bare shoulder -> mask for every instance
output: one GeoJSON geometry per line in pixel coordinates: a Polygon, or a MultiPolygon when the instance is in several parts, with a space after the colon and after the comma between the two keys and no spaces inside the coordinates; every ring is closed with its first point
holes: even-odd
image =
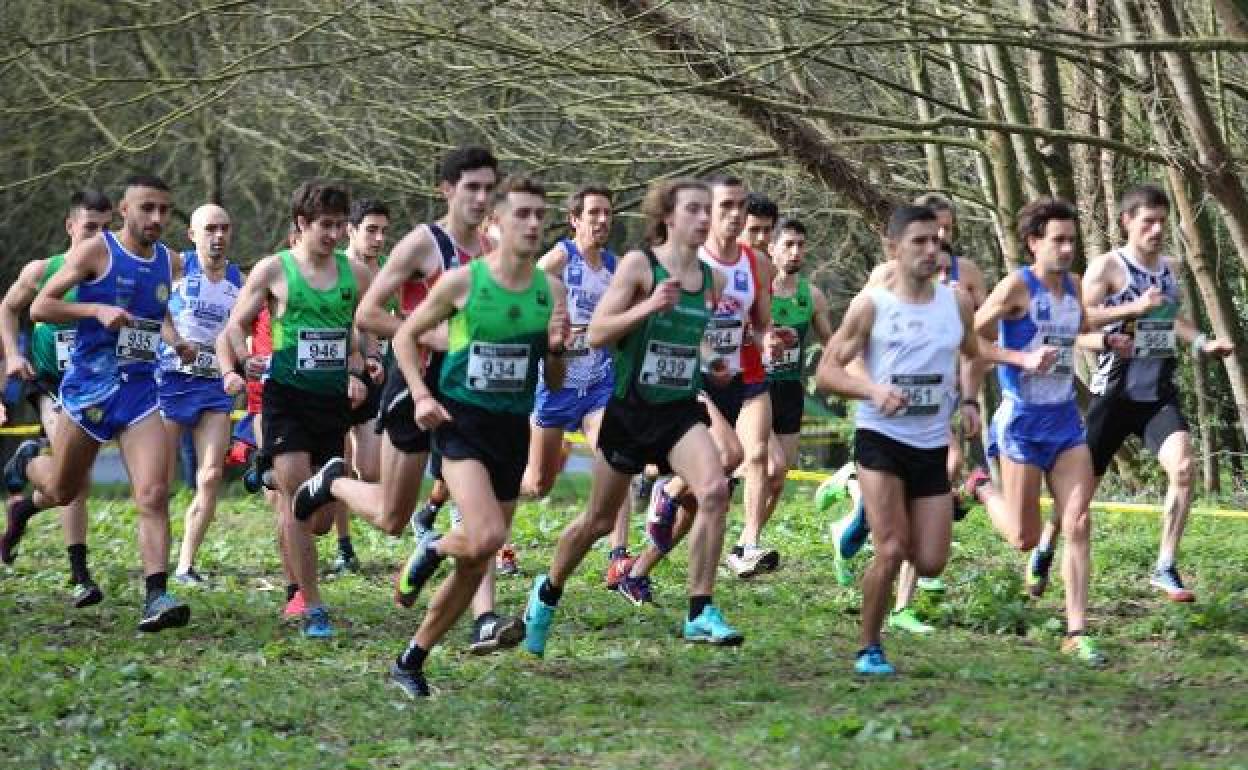
{"type": "Polygon", "coordinates": [[[895,264],[893,260],[889,259],[876,265],[870,273],[864,287],[868,287],[885,284],[893,275],[895,271],[895,264]]]}

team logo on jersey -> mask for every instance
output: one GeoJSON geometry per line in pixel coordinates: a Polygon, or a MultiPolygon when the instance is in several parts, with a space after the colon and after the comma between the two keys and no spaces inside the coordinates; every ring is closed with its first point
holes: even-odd
{"type": "Polygon", "coordinates": [[[156,286],[155,295],[159,302],[167,302],[169,295],[169,288],[165,283],[161,283],[156,286]]]}
{"type": "Polygon", "coordinates": [[[1041,296],[1036,299],[1036,316],[1038,321],[1051,321],[1051,304],[1047,296],[1041,296]]]}
{"type": "Polygon", "coordinates": [[[185,292],[187,297],[193,298],[199,296],[201,287],[201,283],[198,276],[191,277],[188,277],[185,282],[185,292]]]}
{"type": "Polygon", "coordinates": [[[536,294],[536,300],[537,304],[544,307],[549,304],[548,296],[544,290],[538,290],[536,294]]]}
{"type": "Polygon", "coordinates": [[[343,287],[340,292],[340,297],[343,302],[351,301],[353,297],[353,292],[354,290],[350,287],[343,287]]]}
{"type": "Polygon", "coordinates": [[[740,291],[748,291],[749,287],[748,280],[748,275],[746,271],[742,270],[734,270],[734,282],[735,290],[740,291]]]}
{"type": "Polygon", "coordinates": [[[570,286],[581,286],[583,279],[583,272],[581,266],[578,264],[568,266],[567,277],[567,281],[570,286]]]}
{"type": "Polygon", "coordinates": [[[519,319],[521,317],[522,313],[521,309],[515,305],[511,305],[508,310],[507,314],[509,319],[514,321],[519,319]]]}

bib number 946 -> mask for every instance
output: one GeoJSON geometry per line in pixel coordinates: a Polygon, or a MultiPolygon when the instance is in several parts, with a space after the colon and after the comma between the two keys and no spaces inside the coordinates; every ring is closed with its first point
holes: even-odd
{"type": "Polygon", "coordinates": [[[297,348],[297,369],[304,371],[340,370],[346,368],[347,356],[347,329],[300,329],[298,333],[297,348]]]}

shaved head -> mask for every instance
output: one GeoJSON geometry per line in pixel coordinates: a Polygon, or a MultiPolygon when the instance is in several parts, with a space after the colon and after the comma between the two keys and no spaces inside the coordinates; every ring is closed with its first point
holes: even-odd
{"type": "Polygon", "coordinates": [[[190,227],[192,231],[197,231],[202,229],[208,222],[217,223],[231,224],[231,220],[227,211],[222,207],[216,204],[210,203],[199,206],[192,214],[190,220],[190,227]]]}
{"type": "Polygon", "coordinates": [[[214,266],[223,265],[230,243],[232,232],[231,220],[227,211],[221,206],[209,203],[199,206],[191,215],[188,237],[195,245],[196,251],[205,262],[214,266]]]}

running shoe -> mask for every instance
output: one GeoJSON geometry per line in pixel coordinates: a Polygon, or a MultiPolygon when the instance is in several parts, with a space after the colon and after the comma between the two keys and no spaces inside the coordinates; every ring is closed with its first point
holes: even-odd
{"type": "Polygon", "coordinates": [[[418,537],[426,531],[433,530],[440,507],[435,505],[431,502],[427,502],[411,519],[411,526],[414,532],[418,537]]]}
{"type": "Polygon", "coordinates": [[[85,608],[100,603],[104,597],[102,591],[92,579],[88,578],[86,580],[72,584],[70,592],[71,604],[74,608],[85,608]]]}
{"type": "Polygon", "coordinates": [[[743,644],[744,636],[725,621],[720,610],[712,605],[706,605],[696,619],[685,621],[683,629],[683,638],[688,642],[710,644],[716,646],[737,646],[743,644]]]}
{"type": "Polygon", "coordinates": [[[206,584],[206,580],[193,567],[184,572],[179,572],[174,574],[174,580],[183,585],[193,587],[201,587],[206,584]]]}
{"type": "Polygon", "coordinates": [[[0,562],[10,566],[15,560],[17,547],[25,533],[28,521],[36,512],[33,502],[28,497],[14,496],[9,499],[6,511],[6,524],[4,532],[0,537],[0,562]]]}
{"type": "Polygon", "coordinates": [[[517,553],[514,545],[508,544],[502,547],[498,552],[496,556],[496,574],[510,577],[520,575],[520,569],[518,563],[517,553]]]}
{"type": "Polygon", "coordinates": [[[963,521],[968,514],[970,509],[960,495],[955,495],[953,501],[953,519],[954,523],[963,521]]]}
{"type": "Polygon", "coordinates": [[[318,510],[333,501],[332,490],[332,481],[345,476],[347,472],[345,462],[342,457],[334,457],[327,461],[321,468],[298,487],[292,500],[292,512],[297,520],[306,521],[318,510]]]}
{"type": "Polygon", "coordinates": [[[1193,602],[1195,598],[1193,592],[1184,586],[1177,570],[1174,566],[1159,568],[1154,571],[1150,580],[1150,584],[1164,592],[1168,599],[1175,602],[1193,602]]]}
{"type": "Polygon", "coordinates": [[[623,556],[610,559],[606,570],[605,585],[607,590],[612,591],[616,591],[622,579],[628,575],[635,561],[636,558],[626,552],[623,556]]]}
{"type": "Polygon", "coordinates": [[[646,576],[634,577],[626,574],[620,581],[617,587],[617,592],[623,596],[635,606],[640,607],[644,605],[653,603],[650,578],[646,576]]]}
{"type": "Polygon", "coordinates": [[[360,573],[362,570],[362,565],[357,555],[353,553],[347,554],[340,552],[331,565],[331,571],[336,574],[355,573],[360,573]]]}
{"type": "Polygon", "coordinates": [[[302,617],[306,611],[307,607],[303,596],[302,591],[296,591],[292,597],[287,602],[283,611],[283,617],[289,619],[302,617]]]}
{"type": "Polygon", "coordinates": [[[936,631],[935,627],[923,622],[911,607],[906,607],[889,613],[887,620],[887,626],[891,629],[904,631],[916,634],[927,634],[936,631]]]}
{"type": "Polygon", "coordinates": [[[445,558],[437,552],[435,547],[441,536],[428,530],[418,540],[413,552],[396,576],[396,602],[405,608],[412,606],[424,585],[432,576],[445,558]]]}
{"type": "Polygon", "coordinates": [[[500,616],[492,612],[487,612],[475,621],[468,651],[474,655],[484,655],[514,647],[527,637],[523,619],[506,616],[500,616]]]}
{"type": "Polygon", "coordinates": [[[644,501],[649,499],[658,477],[651,477],[644,474],[640,474],[640,479],[637,485],[637,496],[640,500],[644,501]]]}
{"type": "Polygon", "coordinates": [[[991,476],[987,469],[981,466],[978,466],[971,471],[965,480],[961,488],[960,493],[963,498],[973,503],[977,503],[981,502],[978,496],[979,489],[986,484],[991,483],[991,476]]]}
{"type": "Polygon", "coordinates": [[[541,657],[544,653],[548,636],[556,608],[543,602],[541,598],[541,588],[550,579],[545,574],[536,578],[530,592],[523,619],[524,637],[524,649],[534,655],[541,657]]]}
{"type": "Polygon", "coordinates": [[[406,695],[411,698],[420,698],[431,697],[431,690],[422,671],[405,669],[396,662],[391,664],[390,675],[390,681],[406,695]]]}
{"type": "Polygon", "coordinates": [[[814,497],[816,512],[825,513],[842,500],[849,499],[856,500],[859,494],[859,484],[856,477],[856,463],[850,462],[842,466],[831,476],[823,481],[815,490],[814,497]]]}
{"type": "Polygon", "coordinates": [[[156,632],[169,628],[185,627],[189,622],[190,616],[190,608],[166,592],[157,595],[145,601],[138,629],[144,632],[156,632]]]}
{"type": "Polygon", "coordinates": [[[773,571],[779,567],[779,554],[775,550],[756,546],[745,546],[740,556],[731,551],[726,559],[727,566],[740,578],[749,578],[762,573],[773,571]]]}
{"type": "Polygon", "coordinates": [[[664,483],[656,483],[651,492],[645,527],[647,538],[660,552],[667,553],[673,547],[674,529],[676,513],[678,503],[666,494],[664,483]]]}
{"type": "Polygon", "coordinates": [[[854,668],[858,674],[873,676],[890,676],[895,674],[896,670],[888,661],[880,644],[874,643],[860,650],[857,655],[854,668]]]}
{"type": "Polygon", "coordinates": [[[833,566],[836,580],[839,586],[847,587],[853,584],[853,574],[849,567],[848,562],[843,558],[839,548],[833,547],[833,566]]]}
{"type": "Polygon", "coordinates": [[[317,639],[331,638],[334,634],[327,608],[323,606],[319,606],[306,609],[302,630],[303,637],[317,639]]]}
{"type": "Polygon", "coordinates": [[[855,501],[855,507],[851,513],[839,519],[833,526],[833,541],[834,547],[841,559],[848,561],[853,559],[866,543],[870,532],[865,513],[865,508],[860,501],[855,501]]]}
{"type": "Polygon", "coordinates": [[[27,439],[20,443],[3,468],[3,479],[9,494],[13,495],[21,493],[29,482],[27,475],[27,468],[30,461],[39,455],[42,450],[48,445],[46,439],[27,439]]]}
{"type": "Polygon", "coordinates": [[[271,460],[266,453],[258,451],[253,454],[251,463],[243,476],[244,488],[251,494],[257,494],[263,489],[276,490],[276,483],[271,460]]]}
{"type": "Polygon", "coordinates": [[[916,587],[920,590],[928,593],[941,594],[945,593],[946,587],[942,579],[938,577],[919,577],[916,581],[916,587]]]}
{"type": "Polygon", "coordinates": [[[1101,652],[1093,639],[1085,634],[1080,633],[1073,636],[1066,636],[1061,643],[1061,651],[1065,654],[1072,656],[1092,667],[1102,667],[1108,664],[1108,658],[1101,652]]]}
{"type": "Polygon", "coordinates": [[[1025,585],[1028,595],[1037,599],[1043,596],[1047,588],[1051,568],[1055,551],[1035,548],[1030,555],[1025,576],[1025,585]]]}

